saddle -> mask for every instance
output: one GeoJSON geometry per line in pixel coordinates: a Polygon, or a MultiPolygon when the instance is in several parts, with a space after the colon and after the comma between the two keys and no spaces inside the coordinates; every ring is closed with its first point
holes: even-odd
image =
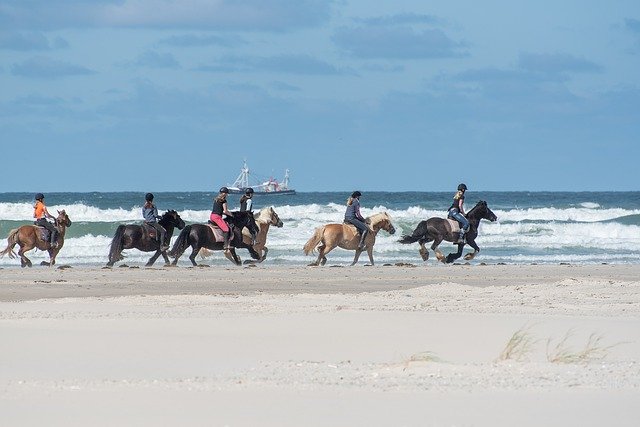
{"type": "Polygon", "coordinates": [[[143,228],[151,239],[159,240],[159,234],[157,230],[152,226],[145,222],[142,226],[143,228]]]}
{"type": "MultiPolygon", "coordinates": [[[[214,223],[209,220],[207,224],[213,232],[215,240],[218,242],[220,242],[224,241],[224,234],[222,230],[214,223]]],[[[230,237],[233,237],[234,230],[234,226],[232,224],[228,224],[229,228],[229,233],[230,237]]]]}
{"type": "Polygon", "coordinates": [[[450,218],[446,218],[448,224],[448,228],[449,228],[451,233],[459,233],[460,229],[460,225],[458,221],[454,219],[450,218]]]}
{"type": "Polygon", "coordinates": [[[46,228],[41,226],[36,226],[39,237],[42,241],[49,243],[50,241],[51,232],[46,228]]]}

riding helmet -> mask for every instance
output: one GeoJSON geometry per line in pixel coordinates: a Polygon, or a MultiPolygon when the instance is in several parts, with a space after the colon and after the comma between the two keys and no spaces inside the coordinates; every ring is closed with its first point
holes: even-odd
{"type": "Polygon", "coordinates": [[[246,195],[250,195],[254,193],[254,190],[253,189],[249,187],[250,188],[246,188],[245,193],[246,195]]]}
{"type": "Polygon", "coordinates": [[[154,197],[155,196],[151,193],[147,193],[145,196],[145,200],[149,202],[153,201],[154,197]]]}
{"type": "Polygon", "coordinates": [[[40,200],[44,199],[44,195],[41,193],[37,193],[35,196],[35,200],[40,200]]]}
{"type": "Polygon", "coordinates": [[[458,191],[467,191],[467,187],[464,183],[460,183],[458,187],[458,191]]]}
{"type": "Polygon", "coordinates": [[[226,187],[221,187],[219,191],[221,193],[227,193],[227,194],[229,193],[229,189],[226,187]]]}
{"type": "Polygon", "coordinates": [[[353,198],[360,197],[362,195],[360,191],[354,191],[351,196],[353,198]]]}

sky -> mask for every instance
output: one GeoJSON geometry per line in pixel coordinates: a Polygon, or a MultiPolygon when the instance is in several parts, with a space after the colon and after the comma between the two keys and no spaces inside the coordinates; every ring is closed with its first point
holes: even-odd
{"type": "Polygon", "coordinates": [[[333,0],[0,0],[0,192],[131,191],[212,191],[235,180],[245,158],[255,178],[281,178],[289,168],[291,187],[299,191],[450,191],[463,181],[472,191],[640,191],[640,1],[605,1],[580,0],[523,2],[513,1],[333,0]]]}

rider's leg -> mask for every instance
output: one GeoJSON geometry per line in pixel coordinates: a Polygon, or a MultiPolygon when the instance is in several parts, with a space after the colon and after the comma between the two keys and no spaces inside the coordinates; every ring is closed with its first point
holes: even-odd
{"type": "Polygon", "coordinates": [[[465,243],[465,235],[466,233],[469,229],[469,223],[465,216],[458,212],[453,215],[453,217],[461,224],[461,228],[459,232],[458,241],[453,243],[456,244],[460,244],[465,243]]]}
{"type": "Polygon", "coordinates": [[[358,247],[359,250],[363,250],[365,247],[365,240],[369,230],[368,226],[363,222],[356,219],[351,219],[349,222],[355,226],[358,230],[360,234],[360,238],[359,242],[358,247]]]}
{"type": "Polygon", "coordinates": [[[223,233],[223,248],[226,252],[229,250],[230,236],[230,230],[228,225],[220,215],[214,214],[212,213],[210,216],[210,220],[214,223],[220,228],[223,233]]]}

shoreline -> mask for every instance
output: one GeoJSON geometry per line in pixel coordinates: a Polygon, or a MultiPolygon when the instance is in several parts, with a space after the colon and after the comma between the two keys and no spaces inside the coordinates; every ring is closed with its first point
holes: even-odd
{"type": "Polygon", "coordinates": [[[0,301],[18,301],[54,298],[110,297],[136,295],[168,295],[233,294],[246,295],[255,293],[278,294],[346,294],[407,289],[428,285],[452,283],[475,287],[498,286],[515,286],[527,284],[546,284],[568,280],[602,280],[637,281],[640,276],[640,264],[556,265],[478,265],[460,264],[423,266],[410,264],[401,266],[347,267],[337,266],[312,267],[259,265],[252,267],[138,267],[90,268],[86,267],[54,268],[43,267],[0,269],[0,301]]]}

